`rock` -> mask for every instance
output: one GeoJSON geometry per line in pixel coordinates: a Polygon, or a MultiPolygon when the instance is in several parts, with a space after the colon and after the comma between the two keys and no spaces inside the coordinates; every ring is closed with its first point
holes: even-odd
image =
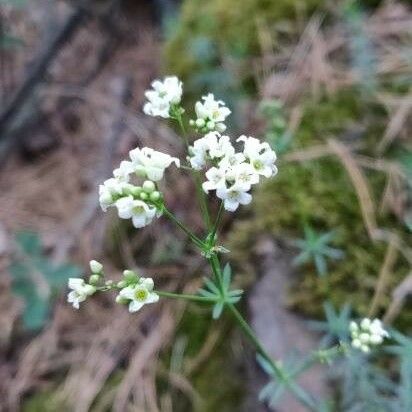
{"type": "MultiPolygon", "coordinates": [[[[266,238],[257,243],[257,252],[259,259],[259,265],[258,269],[261,275],[248,297],[248,306],[251,324],[253,328],[269,354],[278,360],[285,361],[295,351],[299,354],[308,354],[317,347],[319,338],[316,334],[309,330],[304,320],[296,314],[290,312],[287,307],[287,299],[288,289],[295,274],[293,269],[291,256],[283,251],[271,240],[266,238]]],[[[325,368],[321,365],[316,365],[300,376],[297,382],[317,399],[324,399],[328,393],[325,380],[325,368]]],[[[285,393],[276,408],[277,412],[307,412],[307,408],[303,406],[289,393],[285,393]]],[[[258,384],[263,386],[267,380],[262,373],[257,372],[258,384]]],[[[260,386],[256,391],[260,390],[262,386],[260,386]]]]}

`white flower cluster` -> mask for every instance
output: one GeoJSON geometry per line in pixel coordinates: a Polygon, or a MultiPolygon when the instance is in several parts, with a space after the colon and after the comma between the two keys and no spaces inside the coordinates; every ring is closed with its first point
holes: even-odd
{"type": "Polygon", "coordinates": [[[97,290],[96,285],[100,279],[101,276],[103,276],[103,266],[99,261],[93,260],[89,263],[92,274],[89,279],[89,283],[86,283],[84,279],[80,278],[69,278],[68,282],[68,286],[71,290],[68,294],[67,301],[72,304],[74,308],[79,309],[80,303],[85,301],[88,297],[94,294],[97,290]]]}
{"type": "Polygon", "coordinates": [[[136,228],[140,228],[150,224],[155,216],[159,216],[161,212],[156,206],[156,202],[161,198],[161,193],[157,191],[156,182],[162,179],[166,168],[167,168],[173,163],[180,168],[180,163],[179,159],[147,147],[132,149],[129,153],[130,160],[122,161],[119,167],[113,171],[113,177],[107,180],[99,186],[99,200],[102,210],[106,211],[109,207],[113,206],[117,208],[119,217],[123,219],[132,219],[133,224],[136,228]],[[147,179],[142,186],[137,186],[131,183],[131,178],[133,175],[147,179]]]}
{"type": "Polygon", "coordinates": [[[202,170],[208,163],[213,166],[207,170],[206,175],[207,181],[203,183],[203,190],[207,193],[211,190],[216,190],[216,196],[223,200],[225,209],[229,211],[235,211],[241,203],[245,205],[251,203],[252,197],[249,192],[253,185],[258,183],[261,175],[268,178],[276,174],[277,170],[275,165],[276,157],[275,153],[266,142],[262,143],[257,138],[241,136],[236,141],[243,143],[243,151],[237,153],[228,136],[223,136],[216,132],[210,132],[202,138],[196,140],[190,150],[189,160],[193,169],[202,170]]]}
{"type": "Polygon", "coordinates": [[[92,285],[85,283],[84,279],[78,278],[70,278],[68,282],[68,287],[72,290],[68,294],[67,301],[72,304],[74,308],[78,309],[81,302],[85,301],[88,297],[92,295],[96,292],[96,288],[92,285]]]}
{"type": "Polygon", "coordinates": [[[352,341],[351,343],[353,347],[367,353],[370,351],[371,346],[377,346],[381,344],[385,338],[389,337],[388,332],[383,328],[382,323],[379,319],[370,320],[369,318],[364,318],[359,324],[353,321],[350,324],[349,328],[351,335],[352,341]]]}
{"type": "Polygon", "coordinates": [[[80,278],[70,278],[68,282],[68,286],[71,290],[68,294],[67,302],[72,303],[74,308],[79,309],[80,303],[85,301],[90,296],[99,290],[104,291],[116,289],[119,292],[116,298],[116,302],[122,304],[127,304],[130,312],[137,312],[143,305],[158,302],[159,296],[153,291],[154,285],[153,279],[140,277],[133,271],[127,269],[123,273],[123,279],[115,284],[112,280],[104,281],[103,265],[95,260],[90,261],[90,262],[90,268],[92,273],[89,279],[89,283],[86,283],[84,279],[80,278]]]}
{"type": "Polygon", "coordinates": [[[197,118],[196,120],[190,120],[190,125],[196,128],[197,130],[205,133],[211,131],[225,132],[226,128],[224,122],[227,116],[231,113],[230,109],[226,107],[224,102],[220,100],[215,100],[214,94],[210,93],[207,95],[202,97],[203,102],[198,100],[195,105],[195,110],[197,118]]]}
{"type": "Polygon", "coordinates": [[[116,303],[127,304],[128,306],[129,312],[136,312],[146,304],[155,303],[159,300],[159,296],[153,291],[154,285],[153,279],[151,278],[138,277],[136,273],[129,270],[123,271],[124,279],[118,283],[118,287],[121,287],[118,295],[116,298],[116,303]]]}
{"type": "Polygon", "coordinates": [[[157,80],[153,81],[151,85],[153,89],[146,91],[145,95],[148,101],[143,108],[144,113],[151,116],[157,117],[170,118],[172,106],[180,103],[182,95],[182,82],[175,76],[165,77],[164,81],[157,80]]]}

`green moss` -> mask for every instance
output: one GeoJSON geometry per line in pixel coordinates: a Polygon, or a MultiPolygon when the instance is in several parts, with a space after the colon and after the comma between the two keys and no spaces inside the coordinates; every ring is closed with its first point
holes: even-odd
{"type": "MultiPolygon", "coordinates": [[[[264,27],[270,27],[284,19],[293,19],[308,15],[318,7],[324,4],[325,0],[242,0],[241,4],[236,0],[188,0],[183,2],[179,19],[165,45],[165,67],[168,72],[176,74],[186,81],[193,80],[195,85],[211,83],[225,85],[234,81],[233,74],[219,69],[222,59],[231,60],[232,66],[235,61],[238,63],[244,58],[258,55],[261,50],[259,40],[259,31],[264,27]]],[[[247,80],[241,83],[247,88],[252,87],[247,80]]]]}
{"type": "MultiPolygon", "coordinates": [[[[336,156],[327,156],[302,162],[280,162],[278,175],[254,194],[253,219],[236,225],[230,237],[229,248],[237,253],[233,256],[243,266],[250,255],[256,234],[263,231],[282,239],[303,238],[303,223],[308,223],[319,231],[336,230],[336,238],[333,245],[345,252],[345,258],[339,261],[329,261],[329,275],[324,279],[318,277],[314,265],[310,264],[299,268],[300,276],[290,295],[290,303],[305,314],[312,316],[322,316],[322,302],[329,300],[339,306],[348,300],[361,315],[367,313],[387,245],[381,242],[372,242],[367,233],[355,189],[345,168],[336,156]]],[[[326,98],[318,103],[310,102],[304,105],[302,121],[293,141],[293,149],[300,149],[325,143],[327,139],[333,137],[346,144],[359,142],[366,146],[361,152],[366,155],[374,156],[375,147],[382,135],[386,121],[381,106],[360,99],[356,90],[345,90],[330,98],[326,98]]],[[[387,183],[384,173],[363,169],[377,207],[387,183]]],[[[399,257],[391,274],[387,294],[382,304],[382,309],[386,308],[390,302],[389,292],[404,278],[410,269],[406,261],[399,257]]],[[[389,213],[377,213],[378,227],[395,230],[406,240],[408,235],[402,223],[389,213]]],[[[400,322],[410,323],[411,311],[404,310],[400,317],[400,322]]]]}
{"type": "Polygon", "coordinates": [[[54,412],[58,410],[62,412],[68,411],[70,410],[67,406],[63,401],[59,399],[58,393],[51,390],[47,391],[35,393],[28,397],[23,404],[22,409],[23,412],[54,412]]]}

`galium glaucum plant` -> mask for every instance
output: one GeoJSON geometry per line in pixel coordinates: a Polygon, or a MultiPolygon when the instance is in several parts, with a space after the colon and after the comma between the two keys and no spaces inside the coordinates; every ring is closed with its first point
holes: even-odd
{"type": "MultiPolygon", "coordinates": [[[[130,150],[128,159],[122,161],[111,177],[99,186],[99,200],[103,212],[114,207],[120,219],[131,219],[133,226],[139,228],[149,225],[154,219],[163,216],[169,219],[186,234],[209,264],[213,277],[205,277],[204,286],[195,294],[173,293],[156,288],[154,280],[127,269],[123,273],[123,279],[117,282],[106,279],[103,266],[97,261],[90,261],[91,274],[88,281],[78,278],[70,278],[68,301],[76,308],[89,297],[99,292],[116,291],[116,303],[127,305],[130,312],[138,312],[145,304],[154,304],[161,298],[181,299],[202,302],[211,306],[213,318],[217,319],[227,309],[234,317],[240,328],[256,349],[259,363],[270,379],[259,398],[272,404],[284,390],[292,392],[296,398],[310,410],[319,410],[317,401],[295,382],[298,374],[318,361],[330,361],[338,355],[350,351],[351,347],[345,343],[314,352],[302,365],[297,365],[293,370],[272,359],[235,305],[241,298],[243,290],[232,289],[232,273],[229,263],[222,267],[220,254],[230,252],[218,243],[218,230],[224,211],[235,212],[240,206],[249,204],[252,200],[252,188],[264,180],[276,176],[276,155],[269,144],[254,137],[242,136],[234,139],[222,134],[226,129],[225,120],[230,113],[224,102],[217,100],[211,92],[195,104],[195,119],[188,120],[185,109],[181,106],[183,86],[180,80],[173,76],[152,82],[152,89],[146,92],[147,102],[142,110],[148,115],[174,120],[180,126],[187,152],[184,160],[146,147],[130,150]],[[191,170],[196,185],[197,195],[206,229],[204,236],[198,236],[169,210],[158,184],[170,166],[191,170]],[[219,210],[212,219],[206,198],[213,191],[220,202],[219,210]],[[196,133],[206,133],[190,143],[185,125],[192,127],[196,133]]],[[[372,321],[368,332],[368,342],[361,335],[362,346],[352,342],[352,350],[364,349],[366,345],[377,346],[387,335],[382,326],[379,332],[372,321]],[[379,343],[377,333],[382,338],[379,343]]],[[[333,250],[325,245],[327,252],[333,250]]]]}

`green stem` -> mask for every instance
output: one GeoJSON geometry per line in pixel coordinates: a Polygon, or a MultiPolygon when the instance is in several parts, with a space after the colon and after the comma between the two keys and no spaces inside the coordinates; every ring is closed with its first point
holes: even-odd
{"type": "MultiPolygon", "coordinates": [[[[241,329],[258,352],[271,366],[278,379],[283,382],[296,397],[300,402],[313,411],[317,410],[315,403],[306,397],[302,395],[300,391],[296,389],[296,386],[290,384],[290,377],[285,372],[271,357],[266,351],[253,330],[234,305],[230,303],[226,303],[227,306],[231,312],[241,329]]],[[[214,254],[210,260],[211,267],[219,284],[223,291],[223,285],[221,268],[218,256],[214,254]]]]}
{"type": "Polygon", "coordinates": [[[202,188],[199,173],[199,172],[195,170],[194,169],[193,174],[195,181],[195,185],[196,191],[200,206],[203,217],[207,230],[210,231],[211,226],[211,222],[208,208],[207,203],[207,199],[205,194],[202,188]]]}
{"type": "Polygon", "coordinates": [[[174,223],[185,233],[186,233],[191,240],[201,249],[203,250],[204,244],[202,240],[201,240],[194,234],[179,220],[175,217],[173,213],[168,210],[166,206],[163,206],[163,213],[174,223]]]}
{"type": "Polygon", "coordinates": [[[215,281],[218,285],[219,289],[223,296],[224,291],[223,282],[223,277],[221,272],[220,263],[218,258],[216,254],[213,254],[211,258],[209,259],[209,263],[211,266],[213,273],[214,273],[215,281]]]}
{"type": "Polygon", "coordinates": [[[187,149],[189,148],[189,144],[187,136],[187,134],[183,121],[182,116],[180,112],[177,113],[176,118],[181,129],[186,147],[187,149]]]}
{"type": "Polygon", "coordinates": [[[153,291],[156,293],[160,296],[170,298],[177,299],[181,299],[193,301],[202,302],[215,303],[216,299],[212,298],[194,295],[183,294],[179,294],[170,292],[160,291],[153,291]]]}
{"type": "Polygon", "coordinates": [[[224,202],[222,201],[220,204],[218,212],[214,226],[212,232],[211,236],[211,240],[214,241],[223,213],[224,206],[224,202]]]}

